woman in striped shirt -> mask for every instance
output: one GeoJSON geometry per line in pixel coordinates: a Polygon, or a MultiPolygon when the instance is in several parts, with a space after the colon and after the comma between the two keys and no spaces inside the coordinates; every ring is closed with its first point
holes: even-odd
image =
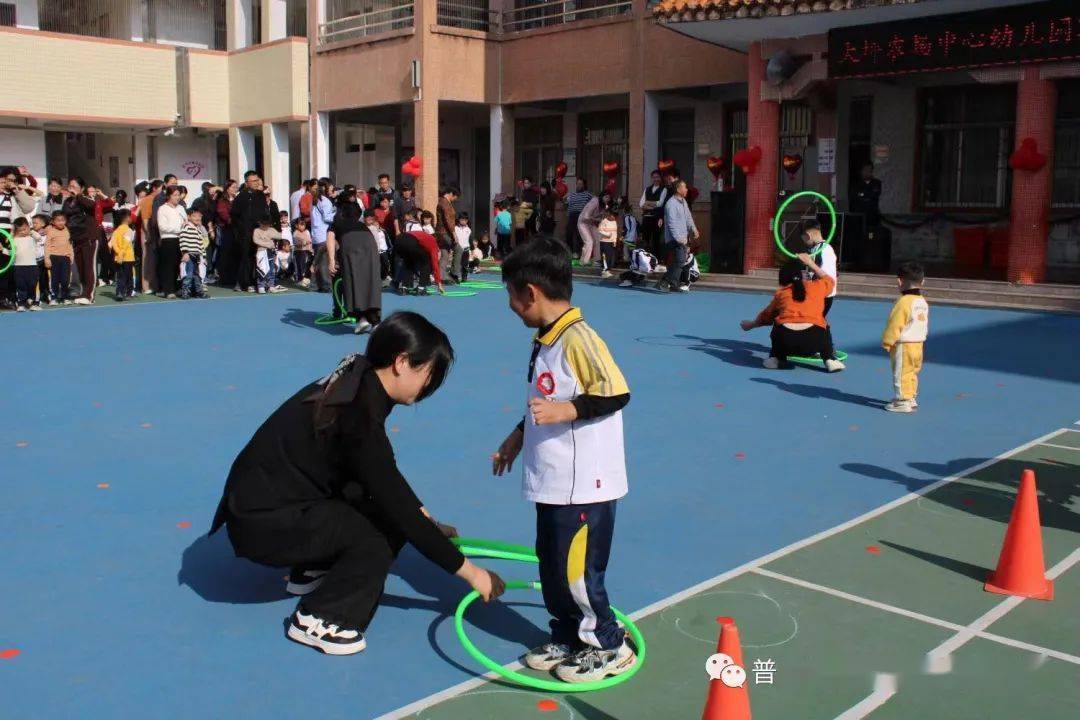
{"type": "Polygon", "coordinates": [[[568,194],[564,200],[568,215],[566,230],[566,244],[575,255],[580,254],[582,241],[577,228],[579,217],[588,202],[593,199],[593,195],[587,191],[585,179],[579,177],[576,181],[576,188],[575,192],[568,194]]]}

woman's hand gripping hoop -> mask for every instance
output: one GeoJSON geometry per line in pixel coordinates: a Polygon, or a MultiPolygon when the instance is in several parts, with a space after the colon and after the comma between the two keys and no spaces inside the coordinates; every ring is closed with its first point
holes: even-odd
{"type": "MultiPolygon", "coordinates": [[[[573,683],[538,678],[505,668],[485,655],[471,642],[464,630],[464,612],[480,595],[475,591],[471,591],[460,601],[454,616],[455,629],[462,645],[468,654],[487,669],[510,681],[529,688],[552,692],[586,692],[608,688],[627,681],[641,669],[646,657],[646,646],[645,639],[631,619],[615,608],[611,608],[616,617],[629,633],[637,652],[637,661],[633,667],[623,674],[593,682],[573,683]]],[[[453,538],[454,542],[465,556],[472,557],[482,557],[535,563],[539,560],[532,549],[528,547],[474,538],[453,538]]],[[[540,590],[540,582],[506,581],[506,589],[527,589],[540,590]]]]}

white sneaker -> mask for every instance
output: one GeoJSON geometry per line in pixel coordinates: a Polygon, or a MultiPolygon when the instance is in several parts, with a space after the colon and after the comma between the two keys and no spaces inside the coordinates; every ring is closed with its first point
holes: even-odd
{"type": "Polygon", "coordinates": [[[604,270],[605,271],[601,272],[600,277],[605,279],[608,278],[612,277],[612,273],[610,271],[604,270]]]}
{"type": "Polygon", "coordinates": [[[16,305],[15,310],[17,312],[25,312],[26,308],[22,305],[16,305]]]}
{"type": "Polygon", "coordinates": [[[680,285],[678,288],[679,292],[688,293],[690,292],[690,286],[688,285],[680,285]]]}
{"type": "Polygon", "coordinates": [[[102,287],[106,285],[106,283],[103,279],[99,278],[98,277],[97,284],[98,287],[102,287]]]}
{"type": "Polygon", "coordinates": [[[84,297],[79,297],[74,300],[74,304],[85,306],[92,304],[92,301],[84,297]]]}
{"type": "Polygon", "coordinates": [[[916,406],[913,405],[911,401],[905,400],[893,400],[884,406],[884,409],[889,412],[900,413],[910,413],[916,411],[916,406]]]}
{"type": "Polygon", "coordinates": [[[844,370],[846,366],[843,362],[835,359],[829,359],[824,362],[825,367],[828,372],[836,372],[844,370]]]}
{"type": "Polygon", "coordinates": [[[354,326],[354,334],[363,334],[369,332],[373,327],[371,323],[366,320],[362,319],[354,326]]]}
{"type": "Polygon", "coordinates": [[[572,656],[569,645],[557,643],[547,643],[529,651],[522,659],[523,664],[532,669],[542,671],[549,671],[568,659],[572,656]]]}
{"type": "Polygon", "coordinates": [[[265,288],[261,286],[260,286],[256,289],[257,294],[265,294],[266,292],[265,288]]]}
{"type": "Polygon", "coordinates": [[[628,280],[624,280],[619,283],[619,287],[629,287],[633,285],[632,281],[628,280]]]}
{"type": "Polygon", "coordinates": [[[763,362],[763,367],[766,369],[779,369],[779,360],[774,357],[767,357],[763,362]]]}
{"type": "Polygon", "coordinates": [[[637,656],[625,641],[619,648],[612,650],[602,650],[590,647],[574,655],[560,664],[555,669],[556,676],[565,682],[576,683],[598,681],[610,676],[620,675],[630,670],[637,662],[637,656]]]}
{"type": "Polygon", "coordinates": [[[35,304],[30,306],[29,310],[32,311],[39,311],[42,309],[40,305],[41,304],[35,304]]]}
{"type": "Polygon", "coordinates": [[[359,630],[344,628],[338,625],[325,623],[321,618],[304,613],[298,608],[290,618],[287,636],[294,641],[317,649],[327,654],[336,655],[349,655],[357,653],[365,649],[366,643],[364,636],[359,630]]]}
{"type": "Polygon", "coordinates": [[[310,280],[309,278],[305,278],[301,281],[300,285],[303,287],[307,288],[310,284],[310,280]]]}
{"type": "Polygon", "coordinates": [[[277,293],[286,292],[287,290],[286,288],[278,285],[276,285],[270,288],[269,292],[273,293],[277,293]]]}
{"type": "Polygon", "coordinates": [[[47,302],[49,306],[56,306],[59,304],[57,300],[53,299],[51,299],[47,302]]]}
{"type": "Polygon", "coordinates": [[[917,399],[913,398],[909,401],[913,409],[917,409],[918,407],[917,399]]]}
{"type": "Polygon", "coordinates": [[[257,292],[254,286],[250,286],[246,288],[246,292],[251,293],[257,292]]]}

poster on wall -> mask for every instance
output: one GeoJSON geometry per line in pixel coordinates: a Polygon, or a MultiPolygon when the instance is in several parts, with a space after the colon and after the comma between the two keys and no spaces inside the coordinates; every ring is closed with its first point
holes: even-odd
{"type": "Polygon", "coordinates": [[[817,169],[819,174],[832,174],[836,172],[836,138],[819,138],[818,145],[818,167],[817,169]]]}
{"type": "Polygon", "coordinates": [[[562,162],[566,164],[567,168],[566,175],[574,177],[577,177],[576,166],[576,148],[564,148],[563,151],[562,162]]]}

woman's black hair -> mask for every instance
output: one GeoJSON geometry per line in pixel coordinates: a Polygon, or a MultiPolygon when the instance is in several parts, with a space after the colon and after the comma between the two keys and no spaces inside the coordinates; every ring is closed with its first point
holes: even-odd
{"type": "Polygon", "coordinates": [[[779,276],[779,283],[781,287],[791,285],[793,299],[797,302],[803,302],[806,298],[806,291],[803,280],[803,268],[802,263],[798,261],[795,261],[784,264],[780,269],[779,276]]]}
{"type": "Polygon", "coordinates": [[[378,324],[369,339],[365,356],[374,369],[390,367],[399,355],[405,354],[411,366],[415,368],[431,363],[430,380],[418,397],[417,401],[425,399],[434,393],[443,383],[454,361],[454,352],[448,337],[443,331],[420,314],[409,311],[397,311],[378,324]]]}

